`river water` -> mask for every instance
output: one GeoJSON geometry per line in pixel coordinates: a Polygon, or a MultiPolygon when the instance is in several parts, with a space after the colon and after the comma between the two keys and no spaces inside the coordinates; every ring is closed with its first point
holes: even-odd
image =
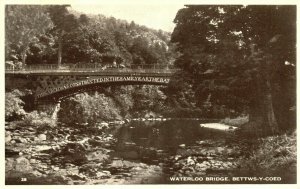
{"type": "Polygon", "coordinates": [[[119,130],[115,135],[117,142],[115,148],[116,154],[125,159],[135,158],[147,163],[157,164],[161,158],[155,153],[145,153],[151,151],[155,151],[162,155],[166,156],[170,156],[175,155],[178,149],[186,148],[192,146],[198,145],[199,141],[207,140],[208,139],[213,140],[220,139],[224,139],[226,133],[215,130],[200,127],[200,123],[202,123],[205,121],[193,120],[169,120],[164,122],[150,121],[145,122],[139,121],[133,121],[123,126],[119,130]],[[132,154],[132,157],[127,154],[132,154]],[[147,152],[143,153],[143,150],[147,152]]]}
{"type": "MultiPolygon", "coordinates": [[[[56,139],[48,139],[44,141],[30,141],[27,130],[20,130],[16,137],[12,134],[11,138],[19,137],[24,138],[28,142],[6,143],[6,149],[13,151],[20,150],[17,152],[9,152],[18,155],[11,157],[7,155],[6,162],[6,178],[7,184],[11,184],[15,183],[20,184],[116,184],[165,183],[169,183],[168,178],[171,176],[197,176],[221,174],[228,175],[228,170],[232,170],[236,167],[235,160],[235,152],[237,151],[233,146],[229,146],[224,142],[229,134],[222,131],[200,127],[200,123],[209,122],[208,120],[201,120],[176,119],[164,121],[132,121],[123,125],[117,124],[112,124],[108,128],[101,132],[92,132],[88,134],[78,130],[62,127],[58,127],[55,132],[51,130],[50,134],[54,135],[56,139]],[[14,169],[21,162],[22,162],[18,169],[28,181],[24,183],[18,183],[18,179],[14,173],[14,169]],[[31,176],[27,175],[31,172],[31,176]]],[[[31,128],[32,135],[35,132],[31,128]]]]}

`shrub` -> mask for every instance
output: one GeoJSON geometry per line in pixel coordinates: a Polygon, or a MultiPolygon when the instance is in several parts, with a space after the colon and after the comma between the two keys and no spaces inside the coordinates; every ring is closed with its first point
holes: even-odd
{"type": "Polygon", "coordinates": [[[24,95],[23,93],[16,89],[11,92],[6,93],[5,96],[5,119],[7,120],[14,119],[19,119],[24,116],[26,112],[25,112],[23,108],[24,102],[19,98],[24,95]]]}
{"type": "Polygon", "coordinates": [[[189,118],[202,117],[202,111],[198,108],[176,108],[172,109],[170,108],[162,113],[166,117],[184,118],[189,118]]]}
{"type": "Polygon", "coordinates": [[[83,125],[87,123],[91,126],[95,126],[96,123],[104,120],[108,120],[121,119],[120,112],[112,99],[102,94],[101,95],[97,91],[94,95],[90,95],[86,93],[79,94],[74,97],[65,100],[61,102],[61,109],[58,113],[58,120],[63,123],[69,125],[83,125]]]}
{"type": "Polygon", "coordinates": [[[28,125],[38,128],[42,129],[43,128],[55,127],[56,125],[56,121],[50,117],[50,116],[43,112],[39,113],[36,111],[32,111],[34,112],[28,113],[24,116],[23,123],[21,123],[25,125],[29,126],[28,125]]]}
{"type": "Polygon", "coordinates": [[[247,116],[240,116],[236,118],[226,118],[220,121],[220,123],[221,123],[232,126],[237,126],[237,127],[242,125],[248,122],[249,121],[249,117],[247,116]]]}

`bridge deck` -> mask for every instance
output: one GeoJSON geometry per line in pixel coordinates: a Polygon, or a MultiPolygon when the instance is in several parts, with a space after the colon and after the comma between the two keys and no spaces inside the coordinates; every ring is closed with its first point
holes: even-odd
{"type": "Polygon", "coordinates": [[[80,65],[64,65],[60,67],[56,65],[28,65],[21,68],[17,69],[12,66],[7,66],[5,70],[5,75],[102,75],[106,76],[119,75],[142,75],[165,76],[169,76],[178,70],[176,69],[171,69],[166,65],[144,65],[138,66],[134,65],[130,67],[120,68],[108,68],[101,66],[97,64],[89,64],[84,66],[80,65]]]}

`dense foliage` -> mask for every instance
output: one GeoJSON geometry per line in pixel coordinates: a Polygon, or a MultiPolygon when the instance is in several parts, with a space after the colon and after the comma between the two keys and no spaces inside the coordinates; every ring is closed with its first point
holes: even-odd
{"type": "Polygon", "coordinates": [[[250,113],[250,122],[257,129],[261,129],[264,134],[275,133],[280,129],[285,130],[288,126],[290,108],[295,105],[295,71],[294,67],[296,54],[296,6],[209,6],[188,6],[178,11],[175,21],[176,25],[171,41],[178,44],[177,51],[182,54],[174,64],[182,70],[170,85],[168,92],[177,98],[189,99],[188,102],[211,112],[214,107],[224,107],[232,111],[250,113]],[[177,91],[176,95],[172,91],[177,91]]]}
{"type": "Polygon", "coordinates": [[[50,128],[48,127],[54,127],[58,124],[56,124],[56,120],[51,117],[51,116],[44,112],[33,111],[29,113],[26,113],[23,120],[19,124],[27,127],[31,126],[38,129],[40,131],[44,131],[48,129],[50,128]]]}
{"type": "Polygon", "coordinates": [[[85,93],[79,94],[66,100],[62,102],[61,106],[62,110],[58,114],[58,119],[62,122],[70,125],[73,124],[78,124],[80,125],[85,124],[94,125],[102,120],[111,120],[120,119],[119,113],[112,100],[103,95],[97,92],[92,96],[85,93]]]}
{"type": "Polygon", "coordinates": [[[28,5],[21,6],[15,5],[10,5],[5,8],[6,13],[5,20],[5,33],[6,41],[5,39],[6,55],[6,60],[21,60],[25,65],[26,58],[30,52],[30,44],[38,41],[38,36],[45,33],[48,30],[52,28],[52,23],[49,17],[46,12],[46,7],[42,6],[28,5]]]}
{"type": "Polygon", "coordinates": [[[58,113],[58,121],[70,125],[78,125],[87,124],[94,126],[102,121],[119,120],[123,118],[143,117],[148,115],[155,116],[161,115],[165,110],[164,103],[165,95],[161,92],[157,86],[113,86],[115,87],[110,87],[98,89],[98,91],[79,94],[62,101],[60,106],[60,110],[58,113]]]}
{"type": "Polygon", "coordinates": [[[22,54],[27,57],[26,64],[59,64],[70,63],[74,64],[78,63],[82,64],[87,63],[113,64],[113,62],[126,65],[137,64],[167,64],[174,59],[172,49],[169,45],[170,34],[161,30],[155,30],[147,28],[134,23],[115,19],[113,16],[108,18],[102,15],[90,15],[80,14],[75,11],[68,5],[38,6],[28,6],[8,5],[6,8],[6,26],[7,44],[6,49],[7,53],[6,60],[12,60],[21,61],[22,54]],[[13,13],[20,9],[17,15],[13,13]],[[37,13],[35,17],[28,14],[33,14],[37,13]],[[27,36],[26,32],[28,32],[31,35],[27,36]],[[33,12],[26,9],[33,9],[33,12]],[[22,47],[18,44],[22,42],[22,47]]]}

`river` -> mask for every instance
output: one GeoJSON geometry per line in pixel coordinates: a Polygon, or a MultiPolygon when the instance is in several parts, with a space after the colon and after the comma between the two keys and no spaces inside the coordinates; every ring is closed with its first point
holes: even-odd
{"type": "MultiPolygon", "coordinates": [[[[19,131],[16,137],[12,131],[11,136],[12,140],[6,144],[6,165],[6,184],[120,184],[124,183],[129,184],[154,183],[172,183],[169,178],[173,176],[189,176],[196,177],[210,175],[227,175],[237,167],[236,160],[239,154],[239,148],[226,142],[232,133],[200,127],[200,123],[209,121],[199,120],[175,119],[177,120],[157,121],[132,121],[123,125],[117,124],[111,124],[106,130],[87,132],[83,129],[71,129],[68,127],[59,127],[50,132],[46,131],[47,140],[33,140],[28,138],[28,130],[22,128],[18,128],[19,131]],[[19,142],[11,142],[17,138],[19,138],[19,142]],[[20,181],[25,177],[27,181],[20,181]],[[20,142],[20,138],[26,139],[20,142]],[[52,137],[48,137],[51,133],[52,137]]],[[[30,133],[34,133],[32,127],[30,133]]]]}
{"type": "Polygon", "coordinates": [[[150,149],[158,151],[166,156],[170,156],[175,155],[177,150],[184,147],[184,148],[192,146],[197,145],[197,142],[205,140],[210,139],[214,140],[220,138],[224,138],[225,134],[224,132],[219,132],[215,130],[207,129],[199,127],[200,122],[196,120],[168,120],[170,121],[158,122],[153,122],[149,121],[145,122],[138,121],[134,121],[127,124],[123,127],[119,129],[118,133],[114,136],[118,139],[115,148],[115,152],[121,156],[122,158],[127,159],[122,154],[128,155],[129,154],[138,154],[137,158],[143,162],[148,163],[158,164],[160,158],[156,158],[157,154],[153,152],[152,156],[146,157],[141,150],[146,149],[150,149]]]}

